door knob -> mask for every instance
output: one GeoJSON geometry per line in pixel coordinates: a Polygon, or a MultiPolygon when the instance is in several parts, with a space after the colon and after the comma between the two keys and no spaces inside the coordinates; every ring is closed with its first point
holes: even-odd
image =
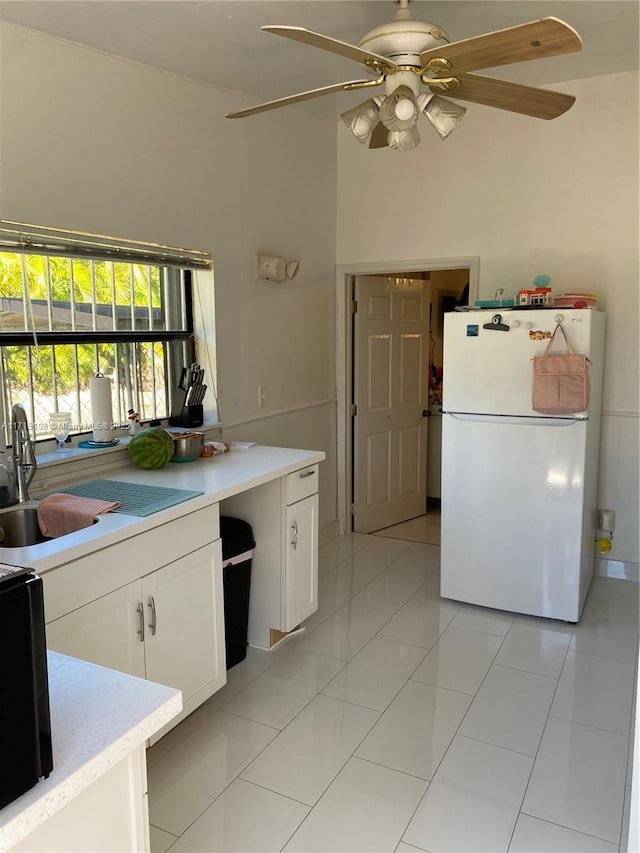
{"type": "Polygon", "coordinates": [[[422,417],[429,417],[431,416],[431,412],[429,410],[425,409],[423,409],[422,412],[422,417]]]}

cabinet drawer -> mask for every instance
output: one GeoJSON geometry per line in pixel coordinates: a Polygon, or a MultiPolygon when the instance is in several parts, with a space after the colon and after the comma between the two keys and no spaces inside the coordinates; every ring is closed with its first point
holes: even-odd
{"type": "Polygon", "coordinates": [[[285,501],[288,506],[309,496],[318,492],[318,465],[313,465],[287,475],[285,479],[285,501]]]}

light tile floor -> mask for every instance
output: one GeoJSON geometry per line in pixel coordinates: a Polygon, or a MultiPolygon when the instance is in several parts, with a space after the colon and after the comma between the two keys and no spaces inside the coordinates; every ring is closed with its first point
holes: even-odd
{"type": "Polygon", "coordinates": [[[148,751],[152,853],[211,851],[396,851],[404,853],[597,853],[625,851],[630,781],[629,744],[638,638],[638,585],[628,581],[594,578],[582,619],[577,626],[460,604],[439,598],[439,546],[391,536],[354,534],[330,540],[320,547],[319,610],[306,624],[307,631],[271,654],[249,649],[247,659],[228,672],[228,684],[148,751]]]}

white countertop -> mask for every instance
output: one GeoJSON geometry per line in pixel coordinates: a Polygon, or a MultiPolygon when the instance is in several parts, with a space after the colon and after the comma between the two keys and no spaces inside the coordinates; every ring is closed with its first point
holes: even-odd
{"type": "Polygon", "coordinates": [[[54,769],[48,778],[40,781],[31,789],[0,811],[0,852],[11,848],[139,746],[183,709],[180,691],[142,679],[53,652],[48,652],[49,681],[54,769]]]}
{"type": "MultiPolygon", "coordinates": [[[[147,517],[140,517],[111,512],[99,516],[99,521],[91,527],[33,546],[14,548],[0,548],[0,563],[30,568],[41,573],[140,533],[249,489],[321,461],[325,458],[324,452],[256,445],[246,449],[234,448],[228,453],[181,464],[169,463],[158,470],[144,470],[130,462],[99,475],[103,479],[199,491],[204,494],[147,517]]],[[[94,479],[94,476],[75,477],[73,483],[94,479]]],[[[36,500],[21,506],[38,505],[36,500]]]]}

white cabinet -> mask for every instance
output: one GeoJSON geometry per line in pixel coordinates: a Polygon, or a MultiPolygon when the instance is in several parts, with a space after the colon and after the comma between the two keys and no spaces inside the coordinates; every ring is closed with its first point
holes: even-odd
{"type": "Polygon", "coordinates": [[[286,507],[286,526],[288,533],[286,545],[283,588],[284,596],[284,625],[282,630],[286,632],[291,631],[305,619],[317,610],[318,602],[318,495],[316,494],[286,507]]]}
{"type": "Polygon", "coordinates": [[[140,582],[136,581],[85,605],[70,613],[47,624],[46,629],[47,646],[52,650],[140,677],[145,677],[145,664],[144,647],[140,639],[140,624],[142,605],[140,594],[140,582]]]}
{"type": "Polygon", "coordinates": [[[141,598],[146,615],[144,642],[147,679],[182,690],[183,706],[193,708],[195,699],[202,695],[196,705],[224,685],[226,679],[221,546],[218,540],[143,578],[141,582],[141,598]]]}
{"type": "Polygon", "coordinates": [[[311,465],[273,481],[261,485],[222,502],[221,514],[239,517],[251,523],[256,543],[253,555],[251,581],[248,639],[250,645],[265,649],[271,648],[317,609],[318,533],[318,465],[311,465]]]}
{"type": "Polygon", "coordinates": [[[282,581],[282,624],[281,631],[288,632],[294,629],[307,617],[317,610],[318,566],[318,466],[310,466],[285,477],[285,497],[284,574],[282,581]]]}
{"type": "Polygon", "coordinates": [[[151,526],[142,518],[134,533],[116,537],[109,533],[112,543],[40,572],[44,586],[48,644],[50,649],[181,689],[185,709],[171,724],[179,721],[226,683],[224,640],[224,610],[219,513],[240,517],[251,524],[256,542],[252,563],[248,643],[267,650],[317,610],[318,463],[323,454],[277,448],[258,447],[217,458],[203,469],[209,494],[231,496],[190,511],[188,501],[182,513],[163,523],[151,526]],[[303,464],[312,457],[315,464],[303,464]]]}
{"type": "MultiPolygon", "coordinates": [[[[174,687],[182,691],[183,711],[156,735],[156,740],[226,683],[221,541],[217,539],[92,600],[88,600],[102,586],[96,580],[117,576],[117,560],[123,557],[116,548],[105,548],[93,562],[88,558],[84,561],[85,577],[84,604],[46,624],[47,645],[52,650],[174,687]]],[[[50,581],[57,577],[56,584],[49,584],[54,615],[63,596],[65,570],[78,583],[77,565],[69,564],[51,574],[50,581]]],[[[167,537],[186,532],[176,521],[165,526],[167,537]]],[[[213,526],[209,517],[199,519],[209,521],[209,536],[219,534],[217,509],[213,526]]],[[[149,542],[131,544],[131,551],[138,549],[149,557],[149,542]]],[[[47,611],[47,584],[45,579],[45,607],[47,611]]],[[[170,553],[175,543],[166,546],[166,553],[170,553]]],[[[185,550],[183,538],[179,548],[185,550]]]]}

